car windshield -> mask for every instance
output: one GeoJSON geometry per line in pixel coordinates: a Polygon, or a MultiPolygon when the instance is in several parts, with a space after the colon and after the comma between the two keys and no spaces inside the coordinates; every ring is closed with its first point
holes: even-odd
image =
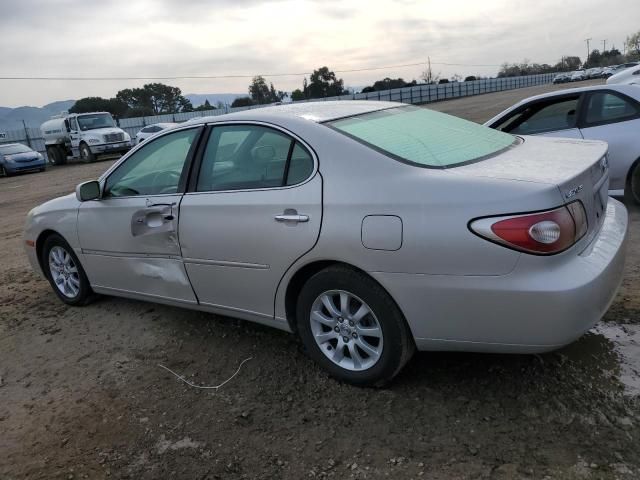
{"type": "Polygon", "coordinates": [[[420,107],[404,106],[363,114],[327,123],[332,128],[393,158],[419,166],[434,168],[445,168],[472,162],[497,153],[518,142],[516,137],[460,118],[420,107]]]}
{"type": "Polygon", "coordinates": [[[0,154],[5,155],[10,155],[22,153],[27,153],[33,151],[29,147],[19,144],[17,145],[0,145],[0,154]]]}
{"type": "Polygon", "coordinates": [[[79,116],[77,118],[80,130],[84,131],[88,130],[113,127],[115,126],[112,118],[110,114],[104,113],[106,114],[91,114],[79,116]]]}

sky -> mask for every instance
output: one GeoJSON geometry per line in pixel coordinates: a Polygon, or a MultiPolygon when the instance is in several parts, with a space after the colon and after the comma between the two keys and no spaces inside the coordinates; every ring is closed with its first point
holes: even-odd
{"type": "MultiPolygon", "coordinates": [[[[406,0],[277,0],[273,1],[241,0],[0,0],[0,76],[133,77],[225,76],[262,74],[280,90],[290,91],[301,87],[304,73],[325,65],[343,77],[346,86],[362,87],[387,76],[418,80],[429,57],[433,72],[447,78],[453,75],[495,75],[503,62],[520,62],[525,59],[538,63],[556,63],[562,55],[586,56],[586,38],[592,38],[591,47],[602,49],[602,39],[622,50],[625,38],[640,29],[640,0],[484,0],[480,1],[406,0]],[[358,72],[343,72],[349,70],[415,64],[419,65],[358,72]],[[297,73],[290,76],[274,76],[281,73],[297,73]]],[[[43,105],[53,101],[91,96],[113,97],[121,88],[136,87],[155,80],[0,80],[0,106],[43,105]]],[[[160,80],[181,88],[184,93],[246,93],[250,78],[160,80]]]]}

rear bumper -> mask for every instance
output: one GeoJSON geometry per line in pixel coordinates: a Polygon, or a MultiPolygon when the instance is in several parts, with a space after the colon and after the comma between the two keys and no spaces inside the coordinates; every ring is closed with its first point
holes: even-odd
{"type": "Polygon", "coordinates": [[[500,276],[418,275],[411,274],[371,273],[392,295],[404,313],[420,350],[452,350],[525,353],[553,350],[572,342],[599,321],[610,305],[622,280],[627,232],[627,212],[625,206],[613,199],[609,199],[605,219],[600,230],[588,247],[580,254],[570,251],[551,257],[541,257],[522,254],[513,272],[500,276]]]}

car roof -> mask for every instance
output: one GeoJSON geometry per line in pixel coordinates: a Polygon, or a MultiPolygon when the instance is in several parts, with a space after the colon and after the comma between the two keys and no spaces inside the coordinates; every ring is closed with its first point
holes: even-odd
{"type": "Polygon", "coordinates": [[[188,123],[193,124],[216,122],[228,120],[269,120],[295,117],[319,123],[376,111],[402,106],[405,104],[394,102],[371,101],[365,100],[344,100],[342,101],[321,101],[299,102],[245,110],[228,114],[191,119],[188,123]]]}
{"type": "Polygon", "coordinates": [[[513,106],[524,104],[531,101],[560,96],[591,91],[606,90],[612,90],[621,92],[640,100],[640,87],[633,85],[602,84],[593,86],[564,89],[529,97],[522,100],[513,106]]]}

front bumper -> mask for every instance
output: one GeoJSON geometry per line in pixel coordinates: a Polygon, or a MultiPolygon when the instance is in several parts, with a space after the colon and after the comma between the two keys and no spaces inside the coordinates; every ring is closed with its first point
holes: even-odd
{"type": "Polygon", "coordinates": [[[103,154],[122,153],[126,152],[131,149],[133,145],[131,141],[127,142],[119,142],[106,144],[96,145],[90,145],[91,151],[95,154],[103,154]]]}
{"type": "Polygon", "coordinates": [[[14,173],[33,171],[42,169],[46,167],[46,161],[43,159],[36,159],[24,162],[20,162],[16,161],[12,162],[6,161],[3,165],[6,171],[11,174],[16,174],[14,173]]]}
{"type": "Polygon", "coordinates": [[[455,350],[493,352],[531,353],[553,350],[572,342],[598,322],[610,305],[622,280],[625,256],[628,220],[626,208],[618,201],[609,198],[605,219],[599,232],[586,249],[579,254],[571,250],[555,256],[546,257],[522,254],[514,270],[507,275],[491,276],[423,275],[390,273],[371,273],[390,292],[405,315],[419,350],[455,350]]]}

